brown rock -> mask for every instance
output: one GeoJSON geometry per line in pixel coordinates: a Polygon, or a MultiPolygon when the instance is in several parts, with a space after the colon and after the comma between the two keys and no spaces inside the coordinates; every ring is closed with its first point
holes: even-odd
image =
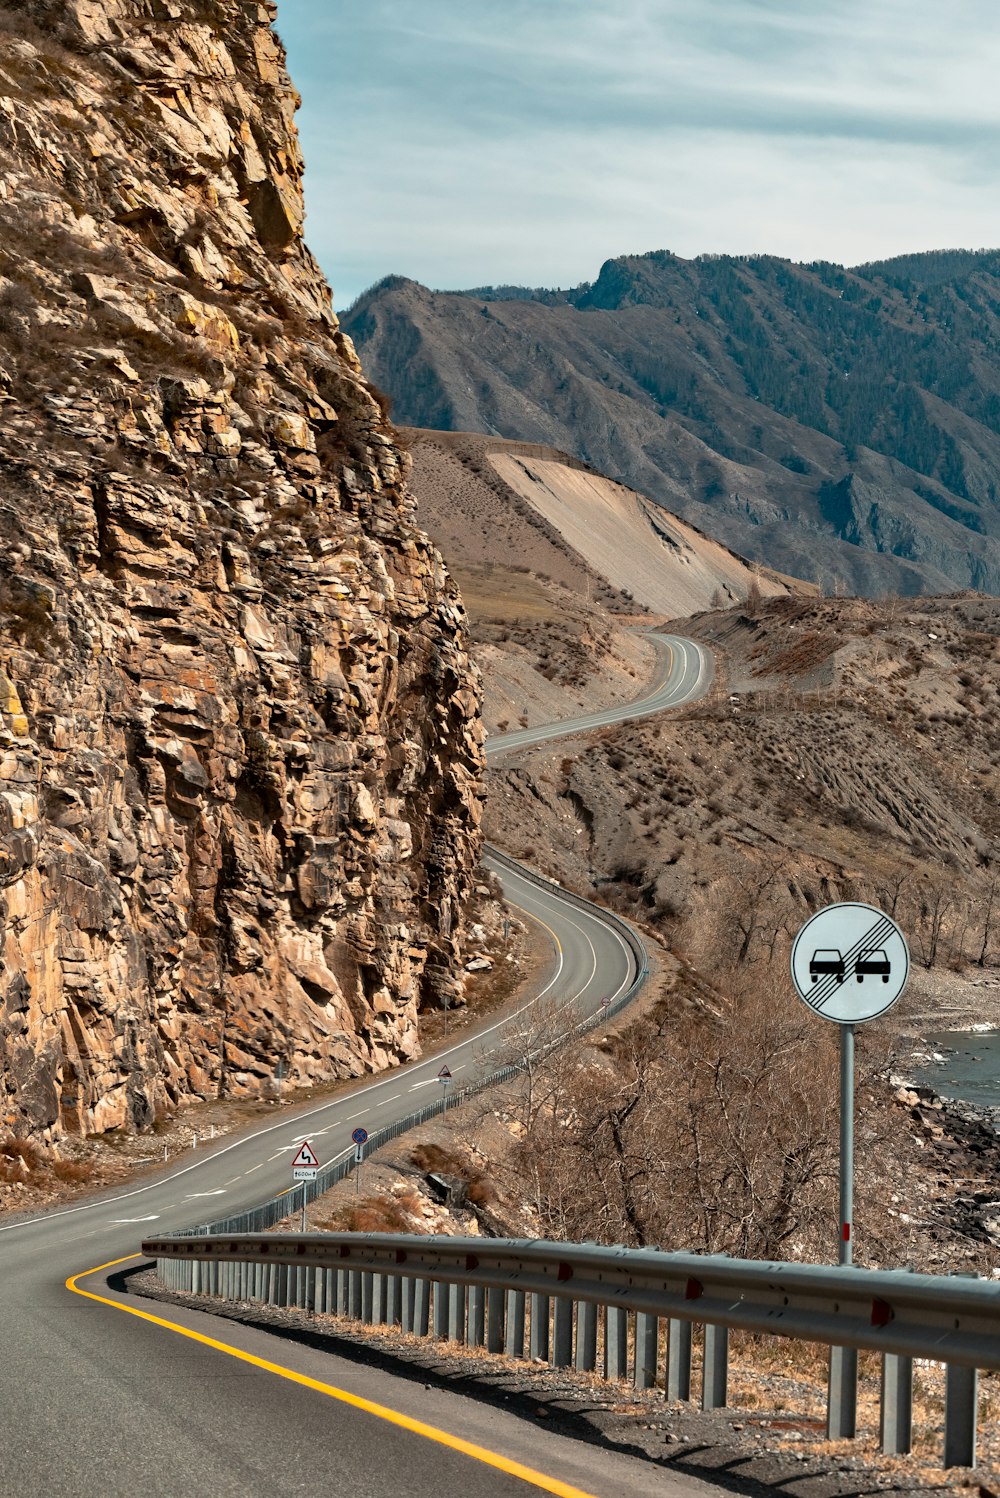
{"type": "Polygon", "coordinates": [[[53,0],[51,48],[44,27],[17,54],[33,86],[0,102],[0,230],[4,277],[24,284],[23,311],[0,326],[0,879],[4,912],[0,1002],[0,1118],[35,1136],[140,1126],[193,1097],[266,1092],[280,1058],[293,1082],[359,1074],[417,1053],[420,1006],[460,991],[465,903],[478,859],[482,738],[463,610],[440,557],[417,527],[402,456],[331,311],[329,290],[302,241],[301,160],[293,120],[296,101],[271,24],[275,7],[215,0],[53,0]]]}

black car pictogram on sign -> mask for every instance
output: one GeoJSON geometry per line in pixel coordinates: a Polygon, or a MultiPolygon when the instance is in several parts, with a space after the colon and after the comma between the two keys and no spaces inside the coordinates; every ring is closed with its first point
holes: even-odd
{"type": "Polygon", "coordinates": [[[881,977],[883,983],[888,983],[890,978],[891,966],[885,951],[881,949],[867,949],[860,952],[855,964],[855,972],[858,982],[862,982],[866,976],[881,977]]]}
{"type": "Polygon", "coordinates": [[[814,952],[809,965],[809,971],[811,980],[814,984],[820,976],[830,975],[836,977],[839,983],[845,979],[845,962],[839,950],[833,949],[819,949],[814,952]]]}

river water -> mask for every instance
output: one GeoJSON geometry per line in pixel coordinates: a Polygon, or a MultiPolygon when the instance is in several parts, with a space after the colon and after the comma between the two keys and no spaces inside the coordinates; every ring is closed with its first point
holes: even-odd
{"type": "Polygon", "coordinates": [[[926,1041],[928,1051],[940,1054],[944,1059],[923,1064],[914,1074],[915,1081],[931,1088],[943,1098],[964,1100],[975,1105],[1000,1107],[1000,1031],[978,1032],[945,1032],[928,1035],[926,1041]]]}

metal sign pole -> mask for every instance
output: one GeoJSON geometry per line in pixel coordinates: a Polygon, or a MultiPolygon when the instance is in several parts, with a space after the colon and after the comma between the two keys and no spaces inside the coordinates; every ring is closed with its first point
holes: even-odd
{"type": "Polygon", "coordinates": [[[853,1025],[843,1024],[840,1028],[841,1043],[840,1056],[840,1238],[838,1262],[842,1265],[851,1265],[853,1261],[853,1216],[855,1077],[855,1037],[853,1025]]]}
{"type": "MultiPolygon", "coordinates": [[[[853,1262],[853,1225],[855,1074],[855,1026],[841,1023],[840,1064],[840,1233],[838,1263],[849,1267],[853,1262]]],[[[855,1438],[857,1426],[857,1349],[833,1346],[830,1351],[827,1430],[828,1440],[855,1438]]]]}
{"type": "Polygon", "coordinates": [[[307,1181],[303,1180],[302,1185],[301,1225],[301,1232],[306,1233],[306,1203],[307,1181]]]}

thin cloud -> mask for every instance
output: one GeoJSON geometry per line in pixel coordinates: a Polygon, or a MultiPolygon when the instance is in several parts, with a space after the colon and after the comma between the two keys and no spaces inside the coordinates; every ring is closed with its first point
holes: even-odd
{"type": "Polygon", "coordinates": [[[501,7],[470,7],[461,0],[372,0],[364,7],[319,9],[313,0],[282,0],[279,22],[302,94],[310,240],[334,281],[339,306],[383,273],[394,271],[440,286],[505,280],[566,285],[593,276],[607,255],[665,246],[684,254],[764,248],[798,258],[862,259],[940,244],[995,242],[1000,126],[1000,15],[979,0],[945,10],[921,0],[627,0],[613,8],[583,0],[509,0],[501,7]]]}

